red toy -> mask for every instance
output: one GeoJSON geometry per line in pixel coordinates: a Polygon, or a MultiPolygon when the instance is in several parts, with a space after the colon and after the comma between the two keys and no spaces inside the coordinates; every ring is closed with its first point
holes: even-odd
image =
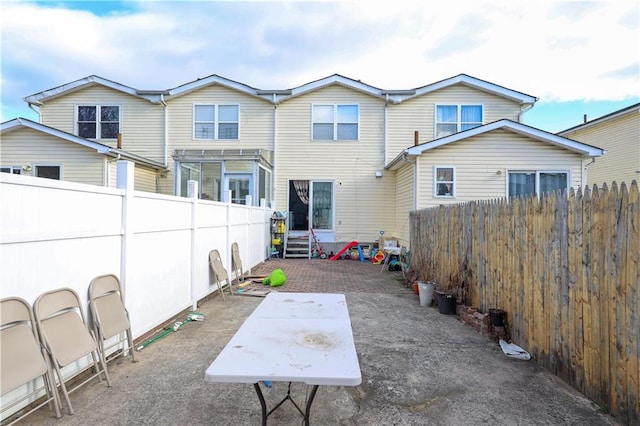
{"type": "Polygon", "coordinates": [[[333,256],[328,260],[333,261],[334,261],[339,259],[341,255],[351,248],[356,247],[360,244],[359,243],[355,241],[351,241],[333,256]]]}

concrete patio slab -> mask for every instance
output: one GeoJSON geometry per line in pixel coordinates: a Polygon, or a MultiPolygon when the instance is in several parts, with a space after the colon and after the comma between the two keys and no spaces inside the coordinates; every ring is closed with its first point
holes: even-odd
{"type": "MultiPolygon", "coordinates": [[[[454,425],[479,424],[508,425],[615,425],[615,420],[599,411],[599,407],[569,386],[531,361],[508,360],[496,343],[481,335],[452,316],[439,314],[436,307],[420,307],[418,295],[402,283],[400,272],[380,271],[380,266],[348,260],[269,260],[253,270],[253,274],[264,274],[281,267],[289,277],[287,283],[273,291],[342,293],[346,295],[363,381],[358,387],[321,387],[311,410],[311,425],[454,425]]],[[[246,318],[261,301],[261,297],[215,296],[199,304],[198,311],[204,314],[204,321],[187,323],[177,331],[151,344],[138,354],[139,363],[120,358],[108,364],[113,386],[109,389],[104,382],[91,382],[70,396],[77,414],[57,420],[46,407],[25,419],[24,424],[59,425],[260,425],[260,406],[252,385],[205,383],[203,373],[246,318]]],[[[292,405],[287,402],[269,417],[269,425],[299,425],[302,418],[292,405]]],[[[268,404],[276,404],[286,393],[286,383],[273,383],[271,388],[263,387],[268,404]]],[[[293,384],[292,396],[303,404],[308,386],[293,384]]]]}

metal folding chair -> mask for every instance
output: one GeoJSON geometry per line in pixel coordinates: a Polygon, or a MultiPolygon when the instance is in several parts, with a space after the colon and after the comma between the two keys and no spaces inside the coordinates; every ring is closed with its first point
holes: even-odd
{"type": "Polygon", "coordinates": [[[223,289],[225,281],[227,283],[230,294],[233,294],[232,289],[231,281],[225,268],[220,255],[219,251],[216,249],[212,249],[209,254],[209,259],[210,269],[212,273],[212,277],[217,285],[219,291],[222,296],[223,300],[225,300],[223,289]]]}
{"type": "Polygon", "coordinates": [[[43,343],[49,354],[60,385],[61,390],[68,407],[70,415],[74,413],[69,394],[95,378],[101,379],[100,375],[104,375],[108,386],[111,386],[104,358],[98,348],[95,337],[88,327],[79,297],[75,291],[69,288],[62,288],[43,293],[34,301],[34,317],[43,343]],[[90,355],[93,362],[86,367],[93,368],[93,374],[68,392],[61,369],[75,361],[83,360],[90,355]]]}
{"type": "Polygon", "coordinates": [[[23,299],[16,297],[10,297],[0,300],[0,393],[3,397],[8,393],[28,383],[30,391],[25,395],[7,404],[3,400],[2,409],[3,414],[20,403],[35,401],[44,393],[46,393],[46,400],[12,420],[10,425],[22,419],[48,403],[53,406],[56,418],[61,418],[59,396],[57,390],[48,355],[40,341],[31,306],[23,299]],[[42,379],[42,385],[38,385],[37,379],[42,379]]]}
{"type": "Polygon", "coordinates": [[[237,242],[233,242],[231,247],[232,261],[232,269],[234,274],[235,272],[237,282],[241,282],[244,281],[244,272],[241,258],[239,248],[237,242]]]}
{"type": "Polygon", "coordinates": [[[91,312],[93,328],[102,356],[106,361],[107,350],[122,345],[123,349],[119,355],[131,354],[132,362],[136,362],[131,329],[129,314],[124,305],[123,294],[120,281],[114,274],[106,274],[94,278],[90,283],[88,292],[89,300],[89,307],[91,312]],[[105,347],[105,343],[115,337],[111,344],[105,347]]]}

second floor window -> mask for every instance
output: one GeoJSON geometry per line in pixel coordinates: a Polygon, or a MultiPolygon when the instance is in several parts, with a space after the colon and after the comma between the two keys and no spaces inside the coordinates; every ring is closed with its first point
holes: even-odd
{"type": "Polygon", "coordinates": [[[210,140],[219,139],[239,139],[239,109],[238,105],[194,105],[194,139],[206,139],[210,140]]]}
{"type": "Polygon", "coordinates": [[[81,105],[77,107],[77,132],[78,136],[89,139],[116,139],[120,130],[120,107],[112,105],[81,105]]]}
{"type": "Polygon", "coordinates": [[[312,112],[312,140],[358,140],[359,134],[359,109],[358,105],[314,105],[312,112]]]}
{"type": "Polygon", "coordinates": [[[435,137],[440,138],[462,131],[483,125],[483,109],[481,105],[437,105],[436,110],[435,137]]]}

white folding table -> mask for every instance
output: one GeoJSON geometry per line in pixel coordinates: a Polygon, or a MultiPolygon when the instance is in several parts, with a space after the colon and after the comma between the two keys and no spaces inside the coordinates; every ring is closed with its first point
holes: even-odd
{"type": "Polygon", "coordinates": [[[353,339],[351,326],[345,296],[341,294],[297,293],[270,293],[247,319],[206,371],[205,380],[209,382],[253,383],[262,408],[262,424],[266,425],[268,416],[287,400],[291,401],[308,425],[311,406],[320,385],[334,385],[355,386],[361,384],[361,373],[353,339]],[[289,381],[288,393],[278,404],[268,411],[259,383],[261,381],[289,381]],[[303,382],[312,386],[304,411],[300,409],[290,395],[291,382],[303,382]]]}

